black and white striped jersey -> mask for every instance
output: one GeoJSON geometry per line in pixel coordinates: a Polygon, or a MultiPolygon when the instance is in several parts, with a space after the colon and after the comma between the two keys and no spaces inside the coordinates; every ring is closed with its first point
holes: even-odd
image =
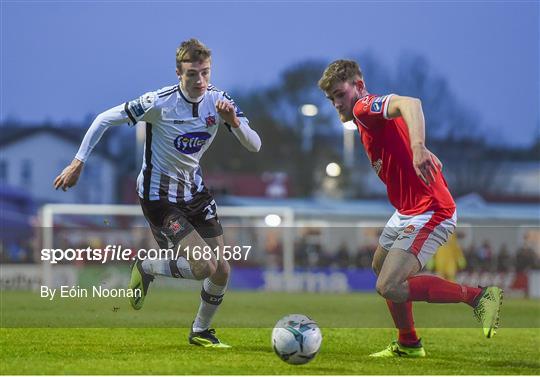
{"type": "Polygon", "coordinates": [[[226,93],[210,85],[204,95],[195,101],[190,100],[183,92],[178,84],[147,93],[136,99],[102,113],[95,120],[84,138],[76,158],[84,162],[103,133],[109,126],[127,122],[132,125],[145,121],[146,137],[142,167],[137,179],[137,190],[140,197],[149,200],[166,199],[171,202],[178,203],[190,201],[194,195],[204,189],[204,185],[199,161],[212,142],[220,126],[227,126],[230,130],[248,150],[258,151],[261,145],[260,138],[250,127],[247,119],[234,102],[226,93]],[[241,124],[239,128],[232,128],[220,118],[215,105],[217,100],[227,100],[233,104],[241,124]]]}

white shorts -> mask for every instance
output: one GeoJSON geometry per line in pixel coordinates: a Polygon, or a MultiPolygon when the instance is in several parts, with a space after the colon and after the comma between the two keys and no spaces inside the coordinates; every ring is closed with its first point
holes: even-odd
{"type": "Polygon", "coordinates": [[[438,210],[436,211],[429,211],[422,214],[409,216],[403,215],[396,211],[386,224],[379,240],[380,245],[386,250],[396,248],[408,251],[415,255],[423,268],[428,260],[433,256],[440,246],[444,244],[455,230],[457,218],[456,210],[438,210]]]}

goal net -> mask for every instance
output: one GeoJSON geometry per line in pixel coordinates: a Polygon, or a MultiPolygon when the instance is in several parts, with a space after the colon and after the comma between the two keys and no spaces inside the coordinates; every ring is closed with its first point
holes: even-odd
{"type": "MultiPolygon", "coordinates": [[[[155,257],[159,250],[139,205],[47,204],[40,210],[41,228],[41,245],[40,256],[43,286],[106,284],[110,286],[119,286],[125,284],[133,258],[142,256],[155,257]]],[[[224,249],[223,258],[227,259],[232,266],[242,269],[249,275],[250,269],[260,268],[281,270],[284,274],[292,274],[294,270],[294,212],[289,207],[240,207],[224,206],[218,208],[218,214],[224,230],[224,249]]],[[[193,250],[203,257],[204,250],[193,250]]]]}

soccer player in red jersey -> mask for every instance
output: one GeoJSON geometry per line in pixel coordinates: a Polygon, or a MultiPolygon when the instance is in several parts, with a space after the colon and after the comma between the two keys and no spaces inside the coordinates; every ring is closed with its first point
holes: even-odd
{"type": "Polygon", "coordinates": [[[318,84],[336,109],[342,122],[354,121],[358,129],[367,155],[376,173],[387,187],[388,198],[396,210],[384,228],[374,255],[372,266],[378,277],[376,285],[377,292],[385,298],[399,335],[398,340],[393,342],[384,350],[370,355],[376,357],[425,357],[425,351],[415,331],[412,310],[412,301],[425,301],[433,303],[465,303],[474,308],[474,314],[482,324],[485,336],[491,338],[495,333],[498,325],[503,291],[498,287],[476,288],[460,285],[435,276],[417,274],[439,247],[446,242],[456,228],[456,206],[442,173],[442,163],[425,147],[425,122],[420,99],[391,94],[382,96],[370,94],[367,90],[361,70],[356,62],[348,60],[337,60],[328,66],[318,84]]]}

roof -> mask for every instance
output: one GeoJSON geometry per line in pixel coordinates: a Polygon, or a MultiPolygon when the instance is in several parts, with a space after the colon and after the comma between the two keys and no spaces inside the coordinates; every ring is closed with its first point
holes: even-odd
{"type": "MultiPolygon", "coordinates": [[[[4,147],[29,137],[43,133],[49,134],[79,146],[86,131],[86,129],[75,127],[64,127],[64,128],[48,126],[19,127],[2,125],[0,128],[0,147],[4,147]]],[[[111,154],[104,149],[104,144],[100,148],[96,148],[94,152],[108,159],[112,160],[115,158],[111,154]]]]}
{"type": "MultiPolygon", "coordinates": [[[[236,197],[226,196],[217,201],[220,205],[286,207],[291,207],[297,216],[338,216],[371,218],[378,217],[388,218],[395,211],[387,200],[344,200],[322,199],[280,199],[236,197]]],[[[513,203],[488,203],[475,194],[456,199],[458,211],[458,220],[478,222],[495,221],[513,221],[540,224],[540,203],[517,204],[513,203]]]]}

